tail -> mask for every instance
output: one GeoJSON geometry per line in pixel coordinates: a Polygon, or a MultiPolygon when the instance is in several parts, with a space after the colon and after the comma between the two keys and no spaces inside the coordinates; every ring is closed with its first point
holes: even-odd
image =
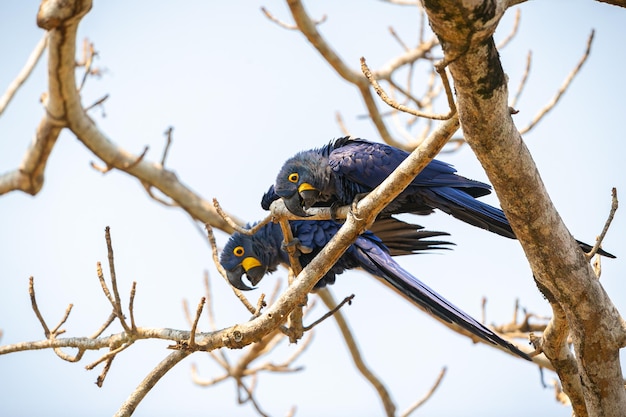
{"type": "Polygon", "coordinates": [[[463,191],[452,187],[439,187],[435,188],[431,188],[425,197],[428,198],[428,202],[435,207],[456,218],[473,226],[478,227],[508,238],[516,239],[507,218],[502,210],[480,201],[463,191]]]}
{"type": "MultiPolygon", "coordinates": [[[[360,245],[361,255],[368,259],[362,259],[361,266],[370,273],[383,279],[406,297],[431,314],[449,323],[453,323],[473,334],[490,343],[504,347],[515,354],[527,360],[532,360],[529,356],[459,309],[402,268],[386,253],[379,247],[369,247],[365,248],[360,245]]],[[[361,242],[357,241],[357,245],[361,242]]]]}
{"type": "Polygon", "coordinates": [[[443,236],[450,236],[445,232],[422,230],[423,226],[415,224],[407,223],[393,217],[378,217],[371,226],[369,230],[377,236],[389,250],[391,256],[407,255],[429,250],[447,250],[452,249],[446,246],[455,244],[442,240],[425,240],[429,238],[443,236]]]}
{"type": "MultiPolygon", "coordinates": [[[[507,218],[502,210],[480,201],[463,191],[452,187],[438,187],[430,189],[431,193],[428,194],[429,203],[441,210],[466,223],[489,231],[508,238],[517,239],[507,218]]],[[[576,241],[584,252],[590,252],[593,246],[578,240],[576,241]]],[[[610,258],[616,258],[616,256],[599,248],[598,253],[603,256],[610,258]]]]}

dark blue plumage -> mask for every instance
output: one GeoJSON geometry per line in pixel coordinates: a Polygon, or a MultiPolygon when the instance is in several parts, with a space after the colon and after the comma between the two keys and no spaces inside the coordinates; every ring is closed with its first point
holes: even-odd
{"type": "MultiPolygon", "coordinates": [[[[385,144],[344,137],[336,140],[321,148],[300,152],[285,162],[277,177],[273,192],[283,200],[287,208],[293,213],[303,217],[307,216],[305,209],[316,206],[337,206],[350,204],[361,195],[370,192],[392,173],[407,156],[407,152],[385,144]]],[[[489,194],[492,188],[487,184],[460,176],[452,166],[437,160],[432,160],[401,194],[382,211],[382,216],[400,213],[429,214],[438,209],[472,225],[512,239],[516,238],[503,211],[480,201],[476,198],[489,194]]],[[[582,249],[588,252],[593,246],[578,241],[582,249]]],[[[599,250],[600,255],[615,258],[612,254],[599,250]]]]}
{"type": "MultiPolygon", "coordinates": [[[[361,268],[373,275],[384,280],[401,294],[431,314],[447,322],[452,323],[491,343],[505,347],[520,356],[529,360],[528,356],[462,311],[453,305],[413,276],[394,261],[388,248],[383,242],[396,247],[397,253],[409,253],[431,249],[443,248],[447,242],[427,240],[422,239],[434,236],[445,235],[445,233],[423,231],[392,218],[383,218],[374,223],[373,229],[380,228],[383,240],[369,230],[358,237],[326,275],[316,284],[317,288],[334,283],[336,275],[353,268],[361,268]],[[392,230],[403,232],[395,239],[392,230]],[[413,238],[407,238],[412,232],[413,238]]],[[[220,261],[232,285],[243,290],[252,289],[242,282],[242,277],[245,273],[253,285],[257,285],[266,273],[275,271],[280,263],[288,266],[288,255],[282,248],[282,233],[279,225],[271,223],[264,226],[254,235],[233,234],[221,254],[220,261]]],[[[299,258],[302,265],[306,266],[337,232],[342,225],[333,221],[291,221],[291,229],[303,252],[299,258]]]]}

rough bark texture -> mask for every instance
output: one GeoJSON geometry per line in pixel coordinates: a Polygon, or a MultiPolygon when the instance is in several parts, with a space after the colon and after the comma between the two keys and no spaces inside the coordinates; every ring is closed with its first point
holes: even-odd
{"type": "Polygon", "coordinates": [[[618,353],[625,340],[621,317],[594,274],[584,255],[562,221],[549,197],[531,156],[512,120],[507,104],[508,94],[505,77],[492,36],[497,24],[505,9],[507,2],[487,1],[423,1],[431,26],[440,38],[457,93],[459,117],[466,138],[485,170],[500,200],[502,206],[525,252],[538,283],[550,293],[553,300],[564,313],[573,336],[579,371],[587,414],[591,416],[626,416],[626,398],[618,353]]]}

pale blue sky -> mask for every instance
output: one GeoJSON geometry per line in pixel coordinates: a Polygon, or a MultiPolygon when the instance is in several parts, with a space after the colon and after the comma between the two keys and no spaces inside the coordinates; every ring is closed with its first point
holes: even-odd
{"type": "MultiPolygon", "coordinates": [[[[283,1],[97,2],[80,26],[80,36],[95,42],[104,77],[89,80],[82,98],[87,106],[108,92],[104,118],[99,110],[90,113],[104,133],[126,150],[137,153],[149,144],[148,160],[159,160],[166,128],[174,125],[174,141],[167,164],[182,181],[205,198],[217,197],[226,209],[251,222],[264,216],[258,202],[284,160],[298,150],[319,146],[341,135],[334,118],[339,110],[354,135],[378,140],[370,122],[356,117],[365,112],[355,88],[340,80],[299,33],[287,31],[268,21],[259,10],[263,5],[285,21],[291,21],[283,1]]],[[[56,323],[70,302],[75,308],[66,326],[68,336],[90,335],[110,312],[94,273],[96,261],[107,261],[103,227],[111,225],[121,291],[126,295],[132,281],[137,281],[136,318],[139,326],[188,328],[180,304],[185,297],[193,306],[202,295],[202,273],[207,268],[213,279],[218,324],[225,327],[249,318],[214,269],[206,242],[182,211],[165,208],[150,200],[137,180],[117,171],[102,176],[88,165],[97,159],[67,131],[61,135],[48,164],[44,188],[35,198],[18,192],[0,197],[0,281],[0,325],[3,344],[42,339],[44,335],[30,307],[27,290],[28,277],[34,275],[40,308],[50,324],[56,323]]],[[[611,186],[625,193],[623,130],[626,51],[616,45],[626,37],[625,10],[599,3],[546,1],[523,3],[520,33],[500,56],[514,88],[520,80],[528,49],[533,50],[532,74],[514,120],[523,127],[551,97],[582,54],[589,31],[597,29],[591,57],[558,107],[525,138],[554,202],[572,233],[579,239],[592,243],[608,215],[611,186]]],[[[365,360],[387,385],[401,411],[427,391],[443,365],[449,372],[435,396],[422,408],[420,416],[570,416],[570,410],[555,403],[551,389],[542,389],[538,368],[449,331],[362,272],[341,275],[333,290],[338,299],[355,292],[355,302],[344,311],[359,341],[365,360]]],[[[142,341],[117,357],[102,389],[93,384],[101,369],[85,371],[84,366],[101,355],[91,352],[78,364],[65,363],[48,351],[19,353],[0,357],[0,416],[111,416],[148,372],[168,353],[165,341],[142,341]]],[[[519,244],[465,225],[441,213],[425,218],[410,218],[432,229],[449,231],[457,245],[451,253],[404,257],[398,262],[464,310],[479,318],[481,297],[488,297],[488,323],[509,321],[516,296],[532,312],[549,315],[549,307],[536,288],[519,244]]],[[[338,415],[379,416],[383,411],[373,390],[356,372],[332,320],[317,328],[314,343],[297,363],[306,369],[298,374],[262,375],[258,382],[258,399],[265,412],[278,417],[297,404],[297,416],[338,415]]],[[[357,69],[360,55],[375,69],[401,51],[386,29],[391,25],[407,40],[416,35],[417,13],[410,8],[390,6],[378,1],[310,1],[305,4],[313,16],[329,15],[320,29],[344,60],[357,69]]],[[[196,353],[163,378],[137,409],[135,416],[190,415],[254,416],[250,406],[238,406],[232,381],[207,389],[191,384],[190,363],[196,363],[205,378],[220,375],[206,355],[196,353]]],[[[43,112],[38,99],[46,87],[44,60],[0,119],[0,172],[12,170],[19,164],[43,112]]],[[[0,5],[1,91],[13,80],[42,34],[34,23],[38,2],[31,0],[0,5]]],[[[619,257],[605,262],[602,281],[618,308],[626,308],[624,285],[626,223],[620,210],[603,246],[619,257]]],[[[440,158],[454,164],[462,175],[483,181],[487,178],[469,149],[440,158]]],[[[496,38],[507,35],[514,12],[507,12],[496,38]]],[[[268,291],[282,271],[265,280],[261,289],[268,291]]],[[[278,362],[296,347],[285,345],[278,362]]],[[[220,245],[228,236],[218,233],[220,245]]]]}

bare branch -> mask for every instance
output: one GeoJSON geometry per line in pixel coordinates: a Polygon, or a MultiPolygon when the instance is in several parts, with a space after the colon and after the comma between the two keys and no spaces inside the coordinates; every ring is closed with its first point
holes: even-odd
{"type": "MultiPolygon", "coordinates": [[[[415,116],[438,120],[446,120],[451,118],[456,111],[453,100],[450,110],[447,114],[440,115],[436,114],[426,113],[407,107],[391,99],[380,86],[377,81],[373,76],[372,73],[366,63],[365,58],[361,58],[361,67],[364,74],[371,84],[376,92],[386,104],[398,110],[415,116]]],[[[447,76],[443,75],[441,80],[447,80],[447,76]]],[[[447,92],[449,90],[449,84],[444,81],[444,85],[448,86],[447,92]]],[[[450,90],[450,95],[452,94],[450,90]]]]}
{"type": "Polygon", "coordinates": [[[498,50],[502,49],[507,46],[510,41],[516,36],[517,32],[518,32],[521,15],[521,9],[518,8],[516,11],[513,26],[510,33],[496,46],[498,50]]]}
{"type": "Polygon", "coordinates": [[[550,324],[544,334],[544,340],[557,339],[554,350],[543,349],[559,373],[561,380],[571,382],[570,388],[564,382],[564,389],[572,401],[574,412],[579,417],[587,407],[594,410],[589,415],[620,415],[626,406],[626,398],[619,359],[619,350],[625,339],[620,314],[606,292],[600,285],[577,243],[572,237],[553,204],[531,156],[510,116],[506,80],[492,37],[499,20],[506,10],[506,4],[494,3],[490,20],[480,19],[476,4],[446,1],[437,3],[436,7],[429,3],[425,6],[431,26],[438,36],[446,38],[443,47],[445,56],[455,57],[449,67],[454,82],[460,119],[465,137],[484,169],[499,198],[503,210],[515,234],[523,248],[538,286],[550,301],[555,315],[565,326],[558,325],[552,336],[547,336],[550,324]],[[568,332],[561,329],[568,328],[571,333],[576,357],[566,355],[565,342],[568,332]],[[450,21],[458,24],[451,30],[450,21]]]}
{"type": "Polygon", "coordinates": [[[251,228],[245,228],[240,226],[234,221],[231,218],[221,207],[217,199],[213,197],[213,205],[216,211],[221,218],[230,226],[236,231],[243,234],[247,235],[251,235],[257,232],[261,228],[267,224],[271,221],[273,216],[269,215],[261,221],[251,228]]]}
{"type": "Polygon", "coordinates": [[[340,112],[336,112],[336,121],[340,129],[344,136],[352,136],[350,132],[344,122],[340,112]]]}
{"type": "Polygon", "coordinates": [[[315,22],[309,17],[304,8],[301,1],[297,0],[289,0],[288,5],[299,30],[305,35],[307,39],[342,78],[355,85],[358,89],[364,101],[369,114],[381,137],[384,141],[395,146],[401,147],[402,145],[394,140],[383,121],[371,92],[369,83],[360,72],[350,69],[330,46],[317,30],[315,22]]]}
{"type": "Polygon", "coordinates": [[[525,70],[521,79],[518,87],[513,99],[510,103],[510,107],[515,108],[519,99],[520,98],[528,79],[528,76],[530,72],[532,60],[532,51],[529,51],[527,55],[526,65],[525,70]]]}
{"type": "Polygon", "coordinates": [[[128,417],[132,415],[138,405],[149,391],[153,388],[160,379],[164,375],[177,364],[189,355],[192,351],[178,350],[173,352],[157,365],[144,379],[137,387],[133,393],[126,399],[114,416],[115,417],[128,417]]]}
{"type": "Polygon", "coordinates": [[[43,188],[44,174],[48,158],[62,129],[62,124],[46,115],[41,121],[38,126],[32,143],[31,143],[18,168],[12,171],[0,175],[0,195],[16,190],[22,191],[34,196],[43,188]]]}
{"type": "Polygon", "coordinates": [[[113,292],[113,307],[116,314],[120,323],[126,332],[131,333],[131,330],[127,324],[123,313],[121,305],[121,301],[118,290],[117,285],[117,279],[115,270],[113,249],[112,245],[110,232],[110,228],[107,226],[105,229],[105,238],[107,247],[109,270],[111,280],[111,284],[113,292]]]}
{"type": "Polygon", "coordinates": [[[240,290],[230,285],[227,276],[226,272],[221,265],[219,261],[219,257],[217,247],[212,229],[212,227],[207,224],[206,225],[207,236],[212,249],[212,254],[214,263],[217,269],[220,274],[228,284],[237,297],[244,305],[250,313],[254,315],[256,311],[255,307],[250,303],[240,290]]]}
{"type": "Polygon", "coordinates": [[[317,293],[329,310],[336,311],[334,317],[345,341],[353,361],[359,371],[375,389],[382,402],[387,416],[392,417],[395,415],[396,407],[389,392],[385,386],[373,372],[368,368],[363,359],[349,327],[342,313],[337,309],[337,305],[329,290],[324,288],[317,293]]]}
{"type": "Polygon", "coordinates": [[[573,80],[580,70],[582,66],[586,61],[590,53],[591,47],[595,32],[593,29],[588,38],[585,52],[575,67],[566,78],[564,82],[559,89],[551,101],[542,109],[539,112],[527,126],[520,130],[520,134],[524,134],[531,130],[548,112],[554,108],[573,80]]]}
{"type": "Polygon", "coordinates": [[[351,293],[351,295],[346,297],[337,305],[326,313],[321,317],[309,325],[304,327],[305,332],[310,330],[328,318],[333,316],[334,314],[338,312],[341,307],[347,303],[350,305],[355,295],[351,293]]]}
{"type": "Polygon", "coordinates": [[[601,247],[602,242],[613,220],[615,213],[618,208],[618,203],[617,192],[616,188],[612,188],[612,202],[610,212],[600,235],[596,238],[596,242],[594,246],[590,252],[586,254],[588,260],[590,260],[597,252],[601,247]]]}
{"type": "Polygon", "coordinates": [[[172,142],[173,127],[171,125],[164,133],[166,137],[166,144],[164,148],[163,153],[161,160],[161,166],[165,167],[165,163],[167,156],[169,150],[172,142]]]}
{"type": "MultiPolygon", "coordinates": [[[[179,181],[173,172],[165,170],[161,165],[149,162],[128,152],[115,144],[98,129],[93,120],[86,115],[82,106],[75,77],[76,46],[76,30],[81,19],[89,10],[92,3],[88,1],[80,4],[81,7],[69,8],[60,3],[57,8],[63,8],[60,12],[53,7],[42,9],[38,23],[50,31],[48,48],[49,52],[49,90],[46,102],[47,115],[46,120],[54,120],[58,126],[67,126],[86,147],[105,163],[106,169],[116,168],[123,171],[143,182],[149,184],[174,201],[194,218],[204,223],[209,223],[227,232],[233,232],[231,228],[219,217],[210,203],[204,200],[179,181]]],[[[4,189],[0,184],[0,192],[4,189]]]]}
{"type": "Polygon", "coordinates": [[[189,349],[195,349],[195,339],[197,327],[204,305],[206,302],[206,298],[202,297],[197,307],[196,314],[192,324],[190,333],[190,337],[188,341],[188,345],[189,349]]]}
{"type": "Polygon", "coordinates": [[[420,399],[413,404],[404,412],[399,416],[403,417],[407,417],[420,407],[433,396],[435,392],[439,386],[445,375],[447,368],[443,367],[433,385],[427,393],[420,399]]]}
{"type": "Polygon", "coordinates": [[[31,276],[29,279],[29,292],[31,303],[32,308],[41,325],[44,330],[44,335],[48,338],[51,333],[44,319],[39,310],[36,299],[34,287],[34,278],[31,276]]]}
{"type": "Polygon", "coordinates": [[[131,329],[132,331],[136,330],[136,326],[134,314],[134,300],[136,292],[136,288],[137,282],[133,281],[129,298],[129,312],[131,323],[131,329]]]}
{"type": "MultiPolygon", "coordinates": [[[[89,106],[85,108],[85,112],[87,112],[92,109],[103,104],[109,97],[109,94],[105,94],[102,98],[99,99],[95,102],[89,106]]],[[[104,110],[103,113],[104,115],[104,110]]]]}
{"type": "Polygon", "coordinates": [[[20,87],[29,77],[43,53],[47,45],[48,38],[48,34],[46,31],[27,60],[24,66],[17,76],[11,83],[0,99],[0,117],[20,87]]]}
{"type": "MultiPolygon", "coordinates": [[[[272,14],[264,7],[261,7],[261,10],[269,20],[286,29],[291,30],[298,30],[298,26],[289,24],[286,23],[277,18],[272,14]]],[[[313,21],[314,25],[318,25],[324,23],[328,17],[324,14],[319,20],[313,21]]]]}

